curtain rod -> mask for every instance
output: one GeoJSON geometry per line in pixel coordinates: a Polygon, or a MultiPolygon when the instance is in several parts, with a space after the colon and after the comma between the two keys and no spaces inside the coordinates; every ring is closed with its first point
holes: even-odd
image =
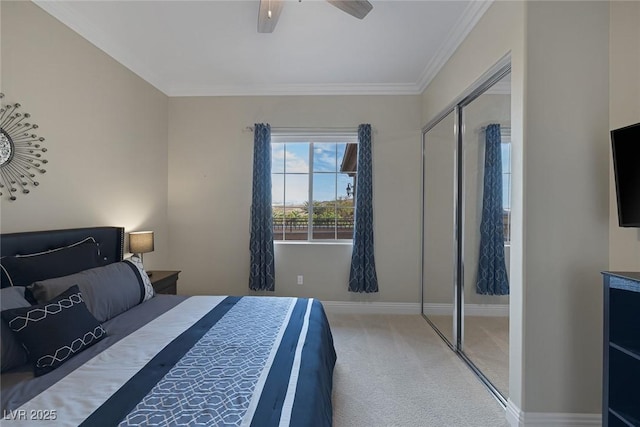
{"type": "MultiPolygon", "coordinates": [[[[509,126],[500,126],[501,131],[502,130],[509,131],[511,130],[511,127],[509,126]]],[[[486,130],[487,128],[487,126],[483,126],[479,129],[482,131],[486,130]]]]}
{"type": "MultiPolygon", "coordinates": [[[[285,133],[288,132],[307,132],[311,133],[315,132],[319,133],[324,132],[357,132],[359,126],[351,127],[276,127],[272,126],[271,131],[276,133],[281,132],[285,133]]],[[[254,126],[248,126],[243,129],[244,132],[254,132],[254,126]]],[[[377,133],[376,129],[372,128],[372,132],[375,134],[377,133]]]]}

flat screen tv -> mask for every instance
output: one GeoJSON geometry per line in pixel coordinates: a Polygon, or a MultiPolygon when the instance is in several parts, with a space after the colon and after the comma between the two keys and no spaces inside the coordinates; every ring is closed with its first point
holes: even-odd
{"type": "Polygon", "coordinates": [[[633,125],[611,131],[612,149],[617,198],[619,226],[623,227],[640,227],[640,122],[633,125]]]}

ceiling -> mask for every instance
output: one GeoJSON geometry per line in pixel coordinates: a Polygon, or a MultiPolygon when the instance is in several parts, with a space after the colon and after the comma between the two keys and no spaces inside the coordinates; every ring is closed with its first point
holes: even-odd
{"type": "Polygon", "coordinates": [[[257,33],[258,0],[208,1],[34,1],[42,8],[141,77],[169,96],[340,94],[420,94],[484,13],[492,1],[370,0],[374,8],[363,20],[359,20],[321,0],[287,0],[275,30],[272,34],[257,33]]]}

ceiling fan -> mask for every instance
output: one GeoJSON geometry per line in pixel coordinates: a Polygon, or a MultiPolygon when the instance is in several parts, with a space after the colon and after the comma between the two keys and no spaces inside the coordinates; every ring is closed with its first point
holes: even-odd
{"type": "MultiPolygon", "coordinates": [[[[271,33],[275,28],[284,4],[285,0],[260,0],[259,14],[258,19],[258,33],[271,33]]],[[[359,19],[363,19],[373,8],[372,4],[365,0],[327,0],[330,4],[359,19]]]]}

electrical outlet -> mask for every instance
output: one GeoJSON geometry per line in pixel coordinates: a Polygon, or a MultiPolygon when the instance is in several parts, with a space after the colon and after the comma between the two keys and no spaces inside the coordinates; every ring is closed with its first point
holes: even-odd
{"type": "Polygon", "coordinates": [[[297,283],[298,285],[302,285],[303,283],[303,275],[298,275],[297,278],[297,283]]]}

